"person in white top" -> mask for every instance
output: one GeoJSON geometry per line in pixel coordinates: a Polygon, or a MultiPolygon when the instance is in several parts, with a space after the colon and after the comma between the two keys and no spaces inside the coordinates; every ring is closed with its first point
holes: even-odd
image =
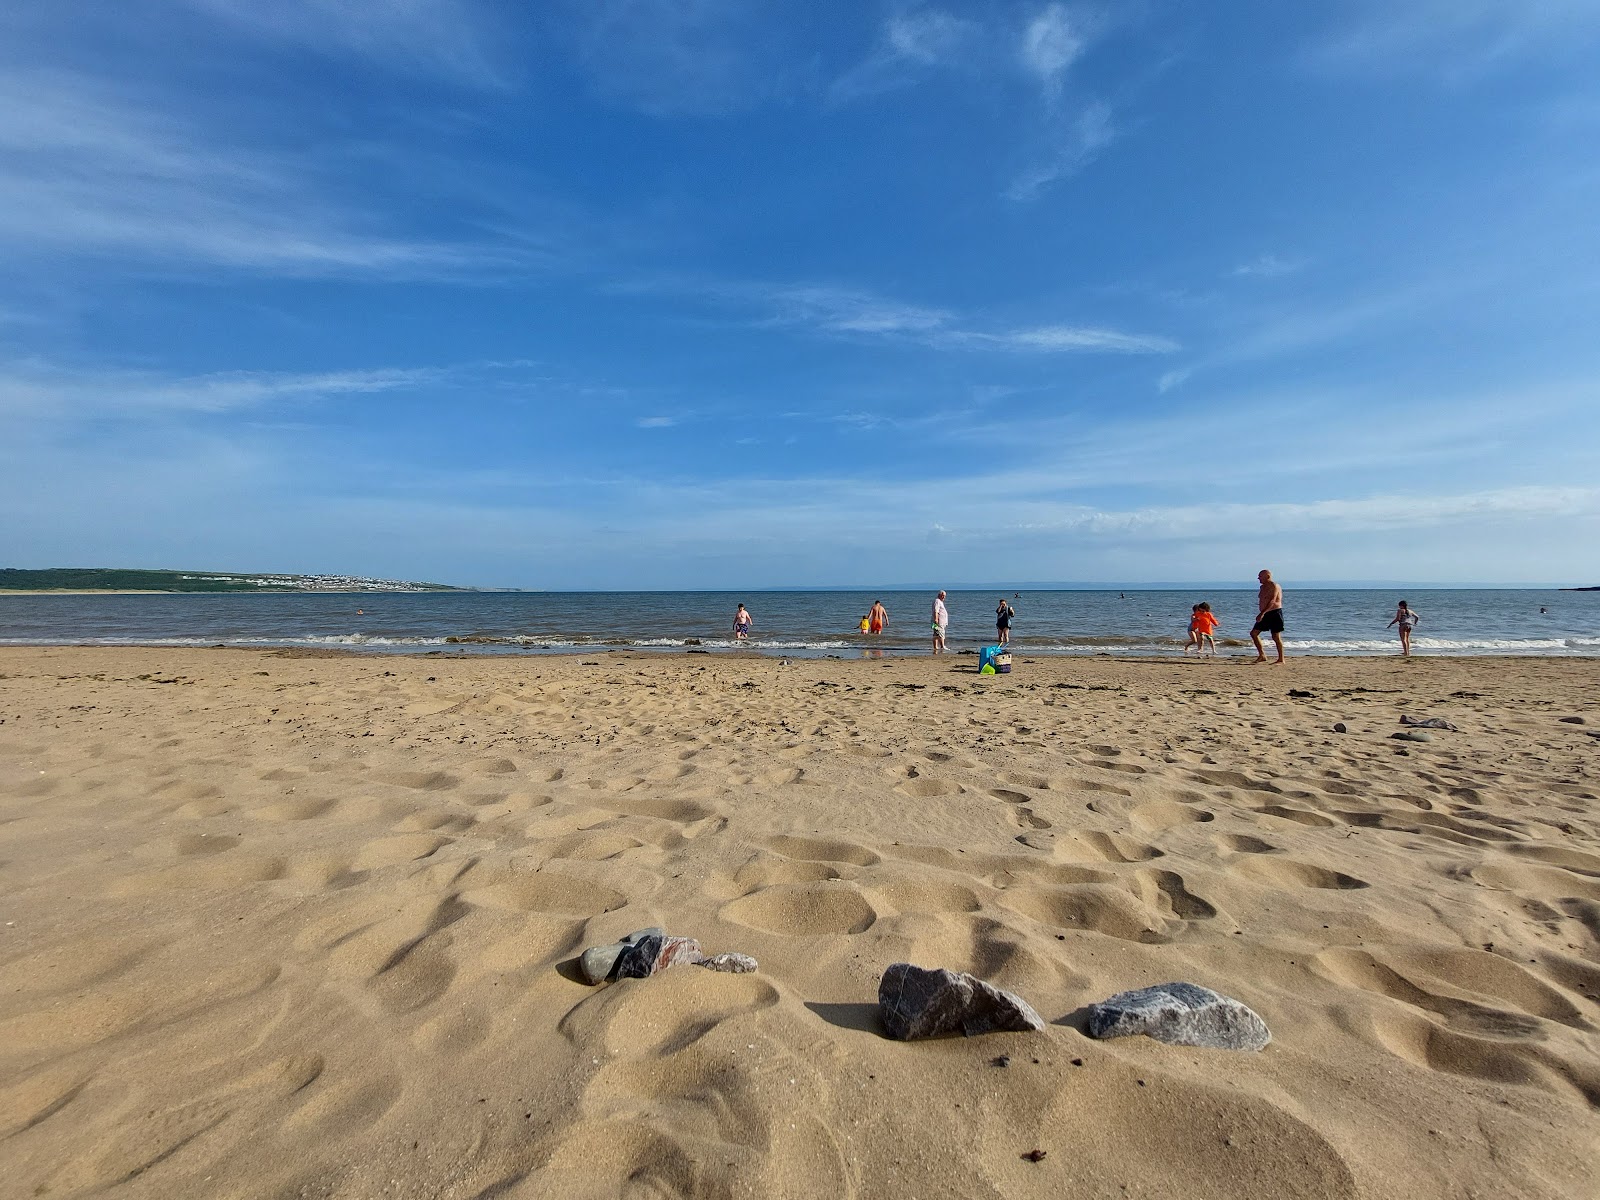
{"type": "Polygon", "coordinates": [[[1411,652],[1411,632],[1420,619],[1417,613],[1408,607],[1407,601],[1400,600],[1394,617],[1388,627],[1398,626],[1403,656],[1409,657],[1411,652]]]}
{"type": "Polygon", "coordinates": [[[949,618],[945,603],[946,593],[942,590],[937,593],[932,606],[932,630],[933,652],[936,656],[946,649],[945,636],[949,618]]]}

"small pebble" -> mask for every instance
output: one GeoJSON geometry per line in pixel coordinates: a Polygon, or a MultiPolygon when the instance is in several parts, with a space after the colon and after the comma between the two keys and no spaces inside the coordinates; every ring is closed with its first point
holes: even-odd
{"type": "Polygon", "coordinates": [[[1023,1153],[1021,1156],[1024,1160],[1037,1163],[1043,1160],[1046,1156],[1047,1152],[1041,1149],[1036,1149],[1023,1153]]]}
{"type": "Polygon", "coordinates": [[[1338,733],[1343,734],[1348,732],[1346,724],[1342,722],[1337,722],[1332,727],[1332,731],[1338,733]]]}
{"type": "Polygon", "coordinates": [[[1006,1055],[1001,1055],[992,1060],[993,1065],[997,1067],[1004,1068],[1009,1067],[1011,1059],[1006,1055]]]}

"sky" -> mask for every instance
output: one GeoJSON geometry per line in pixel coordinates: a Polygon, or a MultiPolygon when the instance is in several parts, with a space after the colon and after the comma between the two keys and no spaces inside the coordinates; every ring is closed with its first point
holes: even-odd
{"type": "Polygon", "coordinates": [[[847,0],[15,0],[0,9],[0,525],[0,564],[349,573],[490,587],[605,589],[1120,581],[1378,579],[1431,582],[1600,584],[1600,4],[1592,0],[1283,0],[909,3],[847,0]]]}

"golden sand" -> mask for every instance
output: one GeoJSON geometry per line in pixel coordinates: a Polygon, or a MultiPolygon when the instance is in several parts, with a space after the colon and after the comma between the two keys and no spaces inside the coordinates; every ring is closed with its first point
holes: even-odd
{"type": "Polygon", "coordinates": [[[279,656],[241,651],[28,648],[0,650],[0,1195],[8,1197],[1166,1197],[1573,1198],[1600,1196],[1600,661],[1295,659],[1281,669],[1227,662],[1022,659],[1009,677],[977,678],[973,658],[801,661],[695,654],[477,659],[279,656]],[[875,1023],[877,977],[896,960],[974,972],[1025,997],[1051,1024],[1048,1032],[896,1044],[875,1023]],[[1259,1055],[1086,1038],[1081,1008],[1114,992],[1176,978],[1211,986],[1256,1008],[1275,1036],[1259,1055]],[[652,923],[761,960],[758,975],[732,976],[691,969],[590,989],[570,961],[586,946],[652,923]],[[1453,721],[1424,744],[1392,741],[1400,713],[1453,721]]]}

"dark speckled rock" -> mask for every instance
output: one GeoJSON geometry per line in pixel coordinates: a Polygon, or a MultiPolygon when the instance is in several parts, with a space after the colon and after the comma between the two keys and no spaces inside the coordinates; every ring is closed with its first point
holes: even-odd
{"type": "Polygon", "coordinates": [[[1200,986],[1183,982],[1172,982],[1118,994],[1088,1008],[1088,1032],[1094,1038],[1112,1038],[1142,1033],[1168,1044],[1257,1051],[1265,1047],[1272,1038],[1263,1018],[1242,1003],[1200,986]]]}
{"type": "Polygon", "coordinates": [[[723,973],[749,973],[758,970],[757,961],[751,956],[736,952],[726,952],[711,956],[705,954],[696,939],[668,935],[661,927],[649,927],[626,935],[620,942],[611,945],[591,947],[580,958],[580,968],[588,983],[595,984],[625,978],[645,978],[674,966],[695,965],[723,973]]]}
{"type": "Polygon", "coordinates": [[[705,958],[698,941],[692,938],[651,934],[625,947],[616,963],[614,978],[645,978],[676,965],[697,964],[705,958]]]}
{"type": "Polygon", "coordinates": [[[1046,1024],[1023,999],[967,974],[898,963],[887,967],[879,986],[879,1013],[885,1029],[891,1038],[910,1040],[960,1032],[969,1036],[994,1031],[1040,1031],[1046,1024]]]}

